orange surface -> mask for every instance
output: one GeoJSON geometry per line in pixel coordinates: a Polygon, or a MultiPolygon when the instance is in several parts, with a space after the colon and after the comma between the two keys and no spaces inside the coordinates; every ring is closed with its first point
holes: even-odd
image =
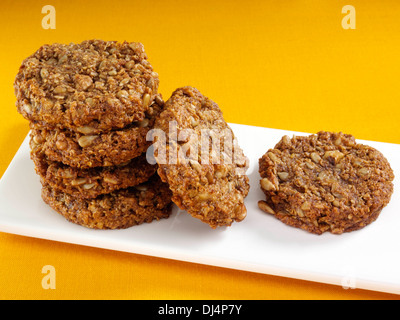
{"type": "MultiPolygon", "coordinates": [[[[400,4],[396,1],[352,1],[356,14],[356,29],[343,30],[342,25],[342,7],[349,3],[333,1],[239,1],[235,0],[175,1],[62,1],[54,0],[50,2],[21,0],[0,2],[0,59],[1,63],[0,90],[3,105],[0,109],[0,175],[4,172],[28,131],[28,123],[16,111],[12,84],[21,61],[45,43],[61,42],[66,43],[91,39],[140,41],[144,44],[152,64],[160,76],[160,91],[166,99],[176,87],[187,85],[194,86],[219,104],[228,122],[315,133],[322,129],[351,133],[361,139],[400,143],[399,119],[400,27],[400,4]],[[48,3],[56,8],[56,30],[43,30],[41,9],[48,3]]],[[[0,233],[0,299],[324,299],[398,299],[395,295],[323,284],[112,251],[0,233]],[[56,269],[56,289],[42,289],[42,268],[50,264],[56,269]]]]}

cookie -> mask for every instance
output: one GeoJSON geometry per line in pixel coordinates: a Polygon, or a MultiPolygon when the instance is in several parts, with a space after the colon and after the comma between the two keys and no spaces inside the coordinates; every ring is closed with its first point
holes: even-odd
{"type": "Polygon", "coordinates": [[[394,174],[387,159],[377,150],[369,146],[357,143],[353,135],[320,131],[317,135],[288,137],[284,136],[278,144],[259,159],[260,185],[267,199],[258,203],[260,208],[288,225],[300,228],[314,234],[321,234],[325,232],[340,234],[360,229],[364,227],[377,219],[382,209],[389,203],[393,190],[393,184],[394,174]]]}
{"type": "Polygon", "coordinates": [[[39,146],[49,160],[60,162],[73,167],[82,168],[89,168],[103,166],[113,166],[122,164],[144,153],[151,143],[145,139],[148,131],[153,127],[156,117],[161,110],[162,100],[152,104],[152,105],[146,113],[146,118],[139,122],[135,122],[127,126],[122,129],[98,134],[84,134],[74,131],[66,129],[61,129],[44,126],[40,123],[31,123],[31,140],[30,145],[33,150],[39,146]]]}
{"type": "Polygon", "coordinates": [[[81,169],[68,166],[62,163],[48,160],[40,148],[37,148],[31,152],[31,157],[34,162],[36,171],[43,181],[52,188],[69,194],[75,197],[82,198],[94,198],[102,194],[110,193],[116,190],[138,185],[146,181],[157,172],[157,166],[148,163],[145,154],[139,156],[122,165],[107,167],[100,167],[85,169],[81,169]]]}
{"type": "Polygon", "coordinates": [[[245,172],[248,166],[248,161],[242,150],[237,144],[231,129],[225,121],[222,112],[216,103],[201,94],[197,89],[190,87],[184,87],[176,90],[165,104],[164,109],[156,121],[155,128],[155,133],[166,134],[165,140],[155,136],[154,155],[159,166],[158,173],[162,180],[167,183],[173,194],[172,198],[173,202],[193,216],[208,224],[213,228],[220,226],[229,226],[235,221],[242,221],[246,216],[246,208],[244,202],[249,190],[249,182],[245,172]],[[175,126],[176,132],[171,128],[175,126]]]}
{"type": "Polygon", "coordinates": [[[142,43],[95,40],[88,40],[78,44],[60,44],[44,45],[32,55],[23,61],[14,83],[18,111],[27,119],[31,121],[40,122],[62,129],[66,128],[79,132],[85,133],[89,128],[92,134],[123,128],[134,121],[142,121],[145,117],[145,113],[156,96],[159,83],[158,75],[148,61],[142,43]]]}
{"type": "Polygon", "coordinates": [[[53,188],[46,184],[43,184],[42,193],[42,198],[50,207],[63,216],[69,221],[88,228],[97,229],[121,229],[144,223],[149,223],[155,220],[159,220],[163,218],[168,218],[171,212],[171,193],[167,185],[161,182],[156,175],[151,180],[138,186],[125,189],[118,190],[109,194],[102,195],[94,199],[87,199],[77,198],[53,188]]]}

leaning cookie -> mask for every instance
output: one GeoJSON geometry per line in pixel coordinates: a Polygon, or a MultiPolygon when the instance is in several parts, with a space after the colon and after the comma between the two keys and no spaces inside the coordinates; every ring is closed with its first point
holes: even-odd
{"type": "Polygon", "coordinates": [[[40,151],[40,148],[37,148],[31,152],[31,157],[34,162],[36,171],[44,182],[52,188],[79,198],[94,198],[102,194],[110,193],[116,190],[138,185],[146,181],[157,172],[157,166],[149,164],[146,159],[146,155],[144,154],[118,166],[104,167],[98,167],[86,169],[81,169],[64,165],[63,163],[48,160],[44,153],[40,151]]]}
{"type": "Polygon", "coordinates": [[[84,134],[66,129],[50,128],[40,123],[31,123],[31,140],[30,145],[32,150],[38,147],[43,151],[49,160],[60,162],[73,167],[82,168],[89,168],[103,166],[113,166],[122,164],[144,153],[151,144],[146,138],[147,133],[153,127],[156,117],[161,111],[163,102],[162,99],[157,99],[158,102],[153,104],[146,113],[146,118],[139,122],[135,122],[122,129],[98,134],[84,134]]]}
{"type": "Polygon", "coordinates": [[[52,208],[67,219],[69,221],[88,228],[97,229],[121,229],[144,223],[149,223],[155,220],[159,220],[163,218],[168,218],[171,212],[171,193],[167,185],[161,182],[157,175],[148,182],[132,188],[118,190],[112,193],[100,196],[94,199],[85,199],[77,198],[52,188],[49,185],[43,184],[42,193],[43,200],[52,208]]]}
{"type": "Polygon", "coordinates": [[[322,132],[315,135],[307,136],[295,136],[291,138],[284,136],[274,149],[270,149],[259,161],[259,170],[261,177],[261,188],[266,195],[266,201],[259,201],[259,207],[264,211],[273,215],[278,219],[287,224],[317,234],[328,232],[339,234],[360,229],[364,227],[377,219],[382,209],[389,203],[393,190],[393,184],[394,174],[387,159],[377,150],[369,146],[357,143],[354,137],[349,134],[322,132]]]}
{"type": "Polygon", "coordinates": [[[142,121],[145,117],[145,113],[156,96],[159,82],[158,75],[147,60],[147,56],[141,43],[136,43],[96,40],[88,40],[78,44],[60,44],[44,45],[32,55],[23,61],[14,83],[18,111],[29,121],[42,122],[55,127],[81,132],[90,128],[93,134],[122,128],[134,121],[142,121]]]}
{"type": "Polygon", "coordinates": [[[200,93],[197,89],[190,87],[184,87],[176,90],[165,104],[164,110],[156,121],[155,128],[166,135],[166,139],[156,139],[154,156],[159,166],[158,173],[162,180],[168,184],[173,194],[172,199],[179,207],[214,228],[221,226],[229,226],[235,221],[242,221],[246,216],[246,208],[244,202],[249,190],[248,177],[244,174],[249,164],[241,149],[237,144],[232,131],[225,121],[221,111],[217,104],[200,93]]]}

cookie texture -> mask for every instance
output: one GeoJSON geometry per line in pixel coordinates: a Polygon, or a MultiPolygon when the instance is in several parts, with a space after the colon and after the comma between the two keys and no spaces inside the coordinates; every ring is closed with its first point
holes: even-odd
{"type": "Polygon", "coordinates": [[[156,121],[155,128],[166,134],[166,139],[156,138],[154,156],[159,166],[158,173],[162,180],[167,183],[172,192],[172,200],[180,208],[214,228],[221,226],[229,226],[235,221],[242,221],[246,216],[246,208],[244,202],[249,190],[248,177],[244,174],[248,166],[248,161],[242,150],[237,144],[231,129],[224,120],[222,112],[216,103],[204,96],[196,89],[192,87],[184,87],[176,90],[165,104],[164,109],[156,121]]]}
{"type": "Polygon", "coordinates": [[[18,111],[28,120],[38,122],[43,122],[58,128],[67,128],[78,132],[90,130],[94,133],[120,129],[135,121],[142,121],[145,117],[145,113],[156,96],[159,83],[158,75],[147,60],[147,55],[142,44],[134,42],[123,42],[96,40],[88,40],[78,44],[59,44],[45,45],[40,48],[32,55],[23,61],[14,83],[18,111]]]}
{"type": "Polygon", "coordinates": [[[291,138],[285,135],[274,148],[267,151],[259,160],[260,185],[267,198],[258,202],[260,208],[288,225],[302,229],[315,234],[330,232],[334,234],[340,234],[360,229],[364,227],[377,219],[382,209],[389,203],[393,190],[393,184],[394,174],[387,159],[377,150],[369,146],[357,143],[352,135],[322,131],[317,134],[308,136],[295,136],[291,138]]]}
{"type": "Polygon", "coordinates": [[[82,169],[68,166],[60,162],[48,160],[44,153],[38,148],[31,152],[31,157],[35,165],[36,172],[41,178],[43,182],[52,188],[79,198],[94,198],[102,194],[107,194],[119,189],[122,189],[137,185],[147,181],[152,176],[156,173],[157,166],[148,163],[145,154],[135,158],[122,165],[106,167],[98,167],[86,169],[82,169]]]}
{"type": "Polygon", "coordinates": [[[172,205],[171,192],[156,174],[157,166],[147,162],[146,151],[151,143],[145,139],[162,109],[164,102],[158,92],[159,78],[147,59],[142,43],[95,40],[88,40],[80,43],[45,45],[23,61],[14,82],[17,111],[30,122],[30,140],[31,156],[42,185],[42,197],[44,202],[71,222],[93,229],[119,229],[169,217],[172,205]]]}
{"type": "Polygon", "coordinates": [[[168,218],[171,212],[171,198],[170,191],[167,185],[161,182],[157,176],[155,176],[147,182],[138,186],[119,190],[108,194],[102,195],[94,199],[87,199],[77,198],[53,188],[46,184],[43,184],[42,193],[42,197],[45,202],[69,221],[88,228],[97,229],[121,229],[144,223],[149,223],[155,220],[159,220],[163,218],[168,218]]]}
{"type": "Polygon", "coordinates": [[[146,141],[146,136],[149,130],[153,127],[157,115],[161,112],[163,103],[160,96],[146,112],[146,118],[139,122],[135,122],[119,130],[115,130],[98,134],[82,133],[66,129],[61,129],[44,125],[41,123],[30,123],[31,131],[31,150],[39,146],[49,160],[60,162],[73,167],[82,168],[87,168],[103,166],[113,166],[122,164],[144,153],[150,145],[151,141],[146,141]]]}

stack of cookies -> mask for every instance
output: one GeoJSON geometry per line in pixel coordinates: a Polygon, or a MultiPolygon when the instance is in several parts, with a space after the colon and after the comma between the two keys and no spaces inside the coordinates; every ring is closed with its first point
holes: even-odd
{"type": "Polygon", "coordinates": [[[14,83],[18,110],[31,123],[31,157],[35,164],[36,171],[41,179],[43,200],[70,221],[90,228],[101,229],[125,228],[142,223],[169,217],[171,209],[171,192],[167,184],[163,183],[156,173],[157,167],[147,162],[145,153],[150,144],[145,138],[163,107],[163,100],[157,92],[159,80],[148,60],[142,44],[96,40],[91,40],[76,44],[61,44],[45,45],[22,63],[14,83]]]}

